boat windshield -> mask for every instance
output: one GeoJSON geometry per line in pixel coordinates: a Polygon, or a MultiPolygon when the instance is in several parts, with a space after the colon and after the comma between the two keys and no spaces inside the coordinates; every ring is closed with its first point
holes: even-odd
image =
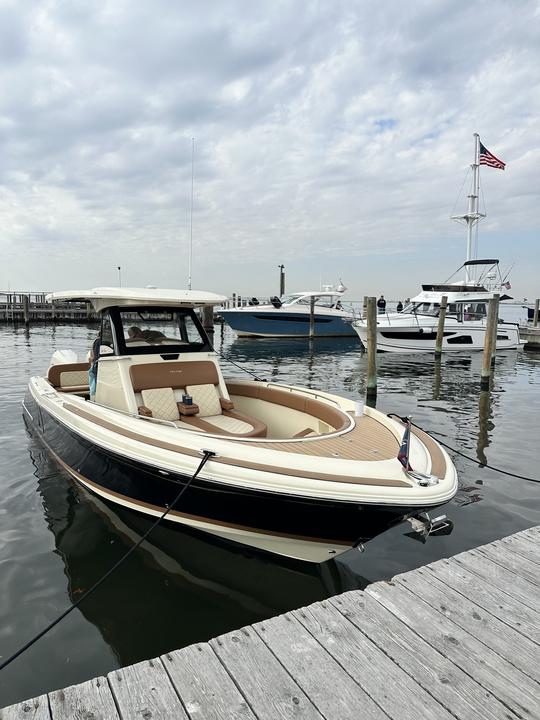
{"type": "MultiPolygon", "coordinates": [[[[459,303],[454,302],[447,305],[446,315],[457,317],[463,320],[479,320],[483,318],[487,315],[487,307],[485,302],[459,303]]],[[[407,313],[427,316],[438,317],[440,310],[440,303],[432,303],[428,302],[416,303],[411,302],[405,306],[402,312],[403,314],[407,313]]]]}
{"type": "MultiPolygon", "coordinates": [[[[339,297],[326,295],[324,296],[315,296],[315,306],[330,308],[335,307],[339,301],[339,297]]],[[[291,295],[289,296],[283,296],[281,299],[283,304],[293,303],[297,305],[306,306],[310,307],[310,301],[312,296],[302,296],[300,297],[291,295]]]]}
{"type": "Polygon", "coordinates": [[[168,308],[138,307],[134,308],[112,308],[110,314],[114,324],[116,337],[116,347],[119,354],[151,354],[167,352],[190,352],[207,351],[212,349],[209,341],[197,317],[192,309],[168,308]]]}

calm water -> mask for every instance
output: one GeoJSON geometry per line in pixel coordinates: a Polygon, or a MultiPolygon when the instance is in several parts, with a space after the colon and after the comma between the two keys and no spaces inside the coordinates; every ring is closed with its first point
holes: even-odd
{"type": "MultiPolygon", "coordinates": [[[[540,484],[514,479],[455,457],[460,477],[460,491],[444,510],[455,525],[450,535],[432,536],[423,543],[406,522],[368,542],[363,553],[353,550],[319,568],[291,561],[273,561],[253,551],[237,550],[190,533],[159,528],[147,543],[90,598],[0,675],[0,706],[104,674],[113,669],[178,648],[351,588],[357,588],[540,523],[540,484]]],[[[83,356],[95,335],[94,327],[36,326],[29,330],[0,327],[0,584],[0,655],[5,659],[89,588],[133,543],[148,526],[146,520],[107,507],[73,483],[25,428],[20,409],[29,375],[44,373],[53,350],[71,347],[83,356]]],[[[481,354],[444,357],[439,365],[430,357],[379,355],[379,409],[412,415],[415,422],[470,455],[520,474],[540,478],[536,460],[540,421],[540,356],[514,351],[498,355],[492,392],[479,393],[481,354]]],[[[216,332],[216,349],[264,377],[332,391],[356,399],[364,398],[366,362],[355,339],[307,341],[236,340],[230,331],[216,332]]],[[[236,368],[223,364],[231,377],[243,374],[236,368]]]]}

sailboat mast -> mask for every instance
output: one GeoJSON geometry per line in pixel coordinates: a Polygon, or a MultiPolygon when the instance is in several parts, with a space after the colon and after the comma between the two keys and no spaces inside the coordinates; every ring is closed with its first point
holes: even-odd
{"type": "MultiPolygon", "coordinates": [[[[479,187],[479,134],[475,132],[474,137],[475,142],[474,155],[474,160],[471,166],[473,174],[472,188],[468,198],[468,212],[463,216],[467,224],[467,261],[472,260],[474,238],[473,231],[480,217],[478,211],[479,187]]],[[[472,278],[471,275],[471,269],[467,265],[465,281],[470,282],[472,278]]]]}

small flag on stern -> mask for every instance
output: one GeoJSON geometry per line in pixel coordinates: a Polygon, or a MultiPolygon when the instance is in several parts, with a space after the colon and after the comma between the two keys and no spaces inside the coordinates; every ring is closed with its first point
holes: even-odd
{"type": "Polygon", "coordinates": [[[406,428],[403,436],[401,445],[398,454],[397,458],[404,467],[406,471],[412,471],[412,468],[409,463],[409,452],[410,440],[411,424],[410,420],[407,420],[406,428]]]}
{"type": "Polygon", "coordinates": [[[487,165],[494,168],[504,170],[505,168],[505,163],[500,160],[496,157],[480,142],[479,145],[479,165],[487,165]]]}

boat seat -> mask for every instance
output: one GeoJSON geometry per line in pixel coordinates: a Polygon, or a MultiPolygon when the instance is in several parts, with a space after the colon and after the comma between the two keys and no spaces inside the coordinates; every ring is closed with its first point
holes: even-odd
{"type": "Polygon", "coordinates": [[[87,361],[82,363],[72,363],[52,365],[48,370],[47,379],[56,390],[60,392],[69,393],[80,395],[86,395],[89,393],[88,376],[88,372],[90,365],[87,361]]]}
{"type": "Polygon", "coordinates": [[[186,392],[192,397],[194,405],[198,407],[198,413],[182,417],[182,422],[207,432],[248,437],[265,437],[267,433],[267,428],[265,424],[258,420],[242,413],[235,411],[233,403],[220,397],[216,386],[212,384],[202,384],[200,385],[190,385],[186,387],[186,392]]]}
{"type": "MultiPolygon", "coordinates": [[[[172,387],[146,387],[152,382],[147,374],[143,383],[137,373],[132,373],[135,395],[140,415],[170,421],[180,427],[190,426],[191,428],[214,434],[242,437],[265,437],[267,433],[267,426],[258,420],[242,413],[235,411],[233,403],[229,400],[220,396],[217,385],[218,380],[216,375],[216,384],[212,382],[189,385],[184,388],[176,384],[172,387]],[[185,391],[193,398],[193,406],[185,406],[180,400],[185,391]]],[[[180,368],[184,372],[175,374],[169,372],[168,377],[172,379],[189,374],[180,368]]]]}

